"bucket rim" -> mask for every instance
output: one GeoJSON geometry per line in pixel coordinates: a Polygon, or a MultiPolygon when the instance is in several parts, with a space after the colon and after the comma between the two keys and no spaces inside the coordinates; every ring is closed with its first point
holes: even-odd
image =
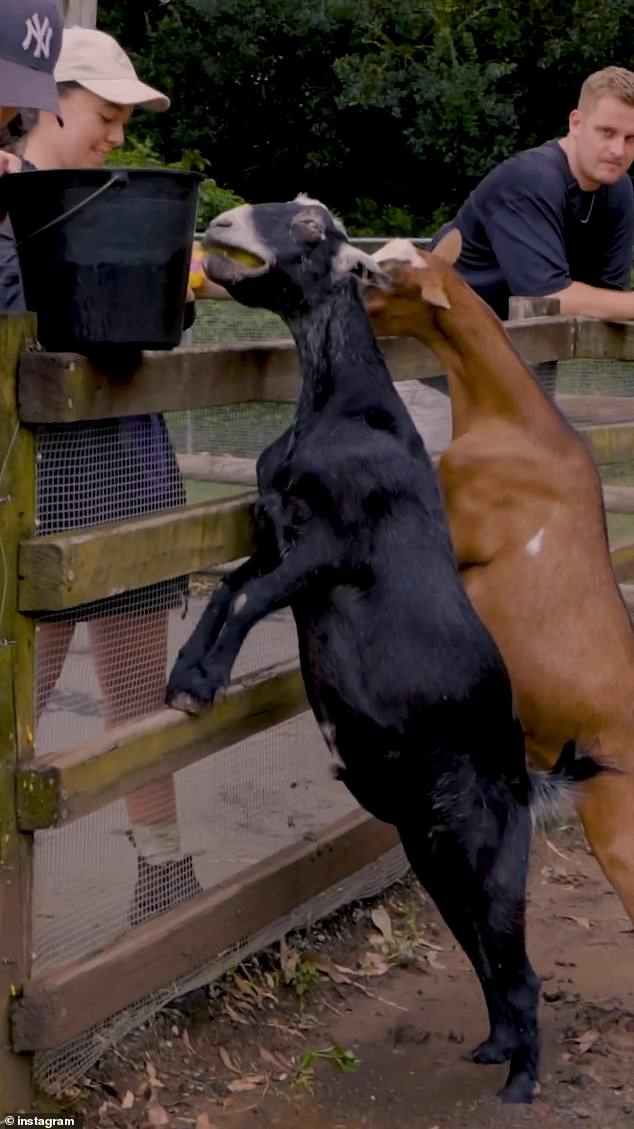
{"type": "Polygon", "coordinates": [[[17,183],[21,177],[30,176],[35,173],[41,178],[54,179],[69,179],[69,188],[74,178],[79,182],[94,182],[99,183],[111,178],[116,173],[123,179],[123,175],[144,176],[168,176],[172,179],[187,179],[193,182],[201,182],[206,179],[205,174],[197,170],[176,169],[157,167],[117,165],[108,165],[97,168],[31,169],[23,169],[6,178],[7,183],[17,183]]]}

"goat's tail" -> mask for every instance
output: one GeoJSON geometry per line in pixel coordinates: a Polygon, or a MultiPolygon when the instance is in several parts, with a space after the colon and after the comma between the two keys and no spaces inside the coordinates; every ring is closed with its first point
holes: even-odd
{"type": "Polygon", "coordinates": [[[548,773],[529,770],[531,816],[534,824],[541,823],[554,816],[562,808],[575,805],[579,797],[579,786],[602,773],[612,771],[609,767],[600,763],[585,749],[580,749],[574,740],[569,740],[564,745],[557,761],[548,773]]]}

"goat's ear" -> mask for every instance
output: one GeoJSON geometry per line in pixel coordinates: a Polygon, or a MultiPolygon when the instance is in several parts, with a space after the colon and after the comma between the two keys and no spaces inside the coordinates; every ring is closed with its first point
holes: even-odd
{"type": "Polygon", "coordinates": [[[461,234],[458,228],[453,228],[440,239],[438,243],[433,249],[432,253],[451,265],[456,262],[460,255],[462,250],[462,239],[461,234]]]}
{"type": "Polygon", "coordinates": [[[420,284],[420,288],[423,299],[430,305],[440,308],[451,309],[451,305],[441,280],[433,277],[428,277],[424,274],[420,284]]]}
{"type": "Polygon", "coordinates": [[[291,222],[291,228],[295,236],[304,242],[310,244],[316,244],[324,240],[326,234],[325,223],[321,216],[314,210],[299,213],[291,222]]]}
{"type": "Polygon", "coordinates": [[[389,278],[382,270],[380,266],[370,255],[348,243],[343,242],[340,247],[333,261],[333,270],[335,275],[354,274],[365,284],[370,284],[382,290],[391,290],[391,282],[389,278]]]}

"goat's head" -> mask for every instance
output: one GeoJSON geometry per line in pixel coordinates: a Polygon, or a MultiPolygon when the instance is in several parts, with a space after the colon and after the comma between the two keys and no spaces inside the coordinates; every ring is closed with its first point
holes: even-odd
{"type": "Polygon", "coordinates": [[[349,243],[344,227],[320,202],[300,195],[294,201],[243,205],[223,213],[211,222],[204,236],[203,245],[207,253],[205,271],[212,280],[222,284],[242,304],[267,308],[283,314],[291,313],[305,305],[317,303],[330,292],[338,279],[352,273],[378,280],[382,278],[381,268],[368,254],[355,248],[349,243]]]}
{"type": "Polygon", "coordinates": [[[405,239],[396,239],[389,242],[373,256],[383,275],[381,286],[376,286],[370,278],[364,288],[364,301],[376,334],[380,336],[424,336],[433,332],[436,310],[452,308],[449,293],[456,276],[451,267],[460,255],[462,242],[459,231],[454,228],[440,240],[433,252],[427,252],[405,239]]]}

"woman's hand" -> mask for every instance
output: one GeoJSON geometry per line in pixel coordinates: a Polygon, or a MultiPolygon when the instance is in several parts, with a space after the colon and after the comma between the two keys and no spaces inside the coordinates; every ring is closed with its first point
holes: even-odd
{"type": "Polygon", "coordinates": [[[22,162],[20,157],[2,150],[0,150],[0,174],[20,172],[22,168],[22,162]]]}
{"type": "MultiPolygon", "coordinates": [[[[20,158],[13,154],[0,149],[0,177],[5,173],[13,173],[22,171],[22,162],[20,158]]],[[[4,221],[5,217],[5,211],[0,197],[0,222],[4,221]]]]}

